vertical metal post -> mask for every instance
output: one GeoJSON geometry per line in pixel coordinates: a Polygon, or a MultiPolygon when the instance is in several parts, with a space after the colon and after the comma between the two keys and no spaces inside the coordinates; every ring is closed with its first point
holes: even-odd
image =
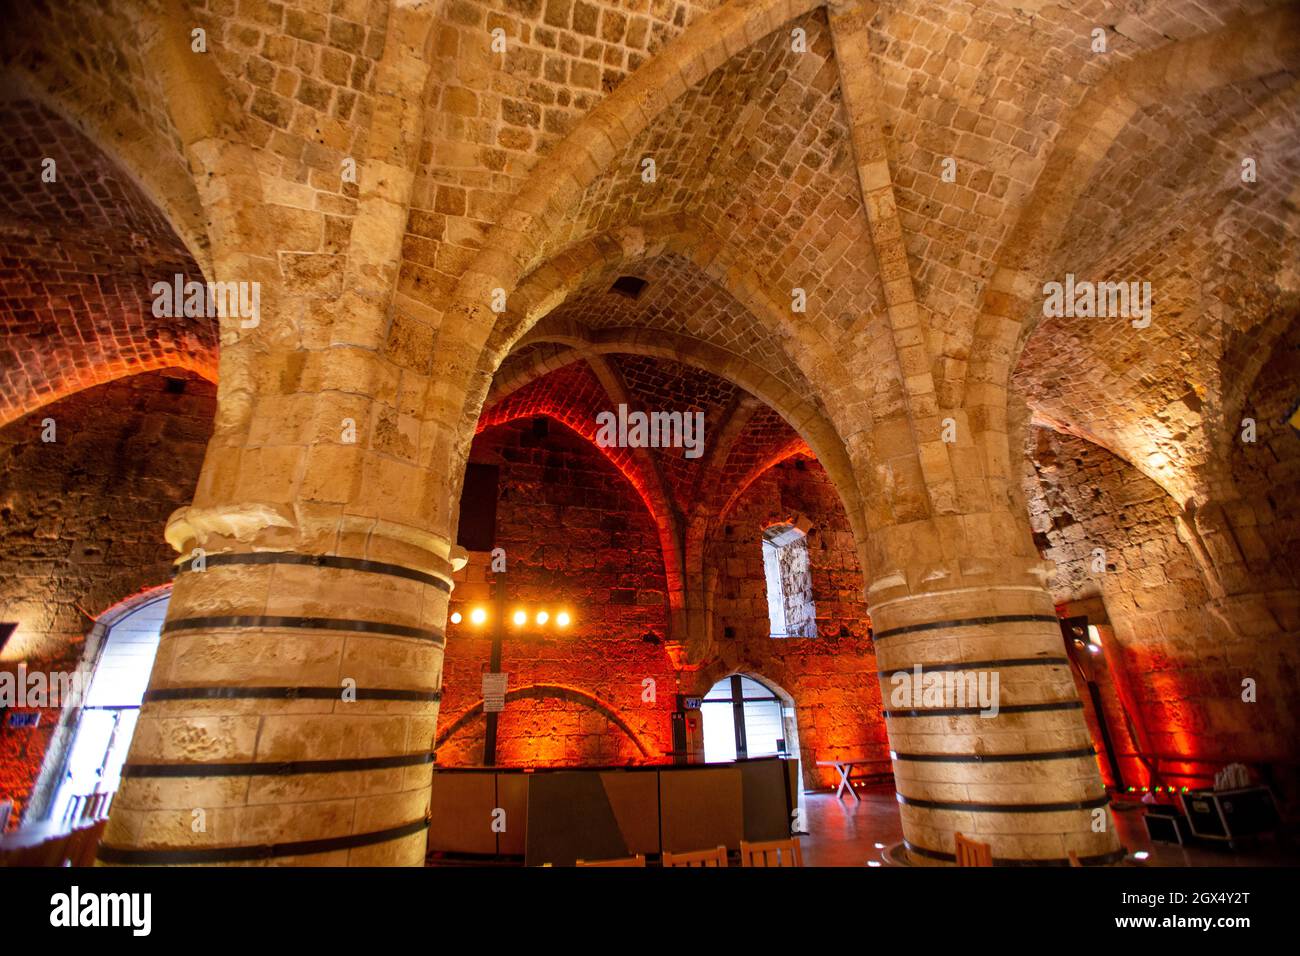
{"type": "Polygon", "coordinates": [[[741,675],[737,674],[731,676],[731,689],[735,743],[737,758],[743,759],[747,757],[747,730],[745,725],[744,694],[741,675]]]}
{"type": "MultiPolygon", "coordinates": [[[[491,673],[499,673],[501,669],[502,646],[505,624],[506,602],[506,572],[497,572],[494,577],[493,637],[489,669],[491,673]]],[[[485,713],[485,737],[483,766],[495,766],[498,723],[499,714],[495,711],[485,713]]]]}

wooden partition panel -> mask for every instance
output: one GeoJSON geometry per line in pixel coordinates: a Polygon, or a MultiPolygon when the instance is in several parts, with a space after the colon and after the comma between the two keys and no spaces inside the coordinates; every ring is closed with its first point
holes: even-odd
{"type": "Polygon", "coordinates": [[[497,772],[495,776],[498,805],[506,812],[506,830],[497,834],[498,854],[518,856],[525,854],[527,827],[529,784],[531,776],[526,774],[497,772]]]}
{"type": "Polygon", "coordinates": [[[744,835],[743,780],[739,765],[660,772],[660,818],[663,850],[674,852],[698,850],[719,845],[737,848],[744,835]]]}
{"type": "Polygon", "coordinates": [[[660,853],[658,772],[629,773],[620,771],[601,772],[600,777],[629,855],[642,854],[652,855],[660,853]]]}
{"type": "Polygon", "coordinates": [[[529,865],[571,865],[578,859],[595,860],[664,852],[686,852],[723,845],[736,850],[741,840],[756,841],[788,838],[795,795],[792,778],[796,762],[772,758],[726,764],[525,771],[488,768],[434,770],[428,849],[451,854],[523,856],[529,865]],[[493,831],[493,814],[498,808],[505,811],[505,831],[493,831]]]}
{"type": "MultiPolygon", "coordinates": [[[[497,838],[491,827],[493,810],[496,806],[495,774],[491,770],[481,772],[451,773],[433,772],[428,845],[430,850],[454,853],[477,854],[497,854],[497,838]]],[[[521,814],[519,821],[521,830],[525,820],[521,814]]]]}
{"type": "Polygon", "coordinates": [[[787,761],[774,760],[737,763],[742,779],[743,803],[743,835],[745,840],[752,842],[787,839],[791,833],[791,799],[793,795],[789,792],[789,776],[787,772],[787,761]]]}
{"type": "Polygon", "coordinates": [[[530,775],[525,864],[535,866],[547,863],[558,866],[573,865],[577,859],[610,859],[630,855],[599,774],[580,770],[530,775]]]}

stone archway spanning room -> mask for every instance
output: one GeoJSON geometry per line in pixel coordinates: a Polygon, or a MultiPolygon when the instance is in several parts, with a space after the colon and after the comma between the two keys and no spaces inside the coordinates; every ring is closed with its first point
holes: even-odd
{"type": "MultiPolygon", "coordinates": [[[[470,454],[458,533],[467,555],[450,602],[442,701],[435,794],[451,812],[453,823],[433,826],[429,840],[440,862],[530,854],[524,841],[467,837],[464,821],[473,817],[471,768],[496,766],[494,789],[515,786],[513,771],[610,766],[702,765],[778,756],[773,746],[719,758],[706,745],[706,676],[740,663],[801,687],[810,703],[802,712],[787,694],[789,772],[779,782],[785,817],[804,803],[804,788],[821,789],[835,774],[817,760],[855,751],[888,763],[857,549],[840,493],[803,438],[782,415],[737,385],[706,370],[713,353],[706,344],[679,334],[671,355],[615,333],[604,336],[596,349],[594,331],[561,316],[545,324],[503,364],[486,402],[470,454]],[[820,618],[803,635],[770,630],[764,552],[765,532],[782,523],[806,538],[803,575],[820,618]],[[479,675],[497,667],[508,674],[509,686],[496,719],[487,710],[479,675]],[[620,427],[627,433],[663,412],[661,432],[645,429],[644,440],[610,441],[620,427]],[[693,735],[676,733],[679,724],[700,720],[693,735]],[[504,621],[493,666],[496,618],[504,621]],[[571,615],[563,630],[552,625],[559,612],[571,615]],[[793,732],[800,715],[809,722],[806,734],[793,732]]],[[[675,313],[674,299],[699,285],[655,282],[656,269],[642,268],[641,296],[616,321],[639,322],[645,311],[675,313]]],[[[592,286],[577,309],[614,319],[625,299],[616,282],[592,286]]]]}
{"type": "MultiPolygon", "coordinates": [[[[1101,4],[1101,14],[1066,3],[760,0],[193,3],[188,0],[32,5],[0,41],[0,381],[0,673],[69,671],[120,601],[174,581],[156,658],[112,812],[90,847],[100,864],[406,866],[487,857],[541,864],[714,852],[734,862],[759,832],[837,864],[1052,866],[1214,862],[1230,851],[1181,839],[1228,785],[1259,811],[1241,826],[1273,834],[1240,862],[1295,860],[1290,834],[1300,796],[1293,692],[1297,670],[1297,369],[1300,14],[1291,2],[1101,4]],[[717,679],[759,674],[785,690],[799,727],[795,770],[771,757],[709,765],[699,713],[717,679]],[[792,791],[818,790],[807,836],[788,830],[792,791]],[[996,680],[997,701],[949,699],[969,678],[996,680]],[[880,785],[853,789],[851,775],[878,763],[880,785]],[[1054,287],[1102,294],[1051,305],[1054,287]]],[[[40,772],[62,760],[49,738],[72,714],[45,706],[8,707],[0,735],[0,795],[9,831],[29,832],[54,802],[40,772]]]]}

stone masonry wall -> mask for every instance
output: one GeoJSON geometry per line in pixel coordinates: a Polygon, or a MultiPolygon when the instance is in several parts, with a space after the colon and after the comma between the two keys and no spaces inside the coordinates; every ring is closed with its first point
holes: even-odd
{"type": "Polygon", "coordinates": [[[714,637],[712,657],[704,661],[696,681],[700,694],[725,675],[738,671],[758,676],[786,691],[794,699],[805,786],[829,786],[837,782],[832,768],[818,768],[815,761],[840,756],[864,756],[888,762],[888,749],[876,662],[857,551],[839,497],[824,470],[816,461],[793,459],[772,468],[752,484],[723,518],[705,564],[719,571],[713,599],[714,637]],[[817,638],[771,638],[768,618],[761,542],[763,529],[774,522],[787,520],[800,513],[812,521],[807,541],[817,638]]]}
{"type": "MultiPolygon", "coordinates": [[[[92,618],[144,588],[169,581],[173,554],[162,535],[168,514],[191,499],[215,410],[215,386],[187,371],[149,372],[89,389],[45,407],[0,429],[0,554],[6,571],[0,578],[0,620],[20,625],[0,657],[0,667],[13,673],[24,660],[30,672],[71,670],[77,666],[92,618]],[[43,420],[54,419],[56,442],[41,442],[43,420]],[[168,389],[172,382],[185,386],[179,393],[168,389]]],[[[15,800],[14,827],[34,784],[60,711],[45,708],[35,729],[0,728],[0,799],[15,800]]]]}
{"type": "Polygon", "coordinates": [[[1257,440],[1253,443],[1240,442],[1240,423],[1233,423],[1237,438],[1231,446],[1230,467],[1240,498],[1225,505],[1237,545],[1241,549],[1248,575],[1256,588],[1300,588],[1300,481],[1300,431],[1288,421],[1300,403],[1300,324],[1293,323],[1261,370],[1247,396],[1241,417],[1255,419],[1257,440]]]}
{"type": "MultiPolygon", "coordinates": [[[[625,478],[597,449],[549,418],[545,437],[534,433],[531,418],[489,428],[476,438],[470,460],[500,465],[496,545],[506,550],[510,612],[519,604],[569,608],[575,623],[563,632],[550,628],[519,636],[508,624],[502,657],[511,692],[537,688],[530,696],[510,700],[499,722],[497,755],[500,766],[620,764],[660,759],[672,747],[670,718],[677,690],[670,661],[662,643],[668,621],[664,571],[656,529],[643,502],[625,478]],[[643,679],[655,680],[655,701],[643,701],[643,679]],[[619,727],[614,714],[638,737],[645,752],[619,727]],[[658,642],[644,640],[652,632],[658,642]]],[[[468,621],[471,607],[489,604],[487,556],[479,553],[459,577],[450,608],[466,616],[460,625],[449,624],[439,735],[444,736],[481,698],[480,673],[488,667],[491,627],[473,628],[468,621]]],[[[479,714],[456,729],[438,750],[439,764],[457,767],[481,761],[485,720],[479,714]]]]}
{"type": "MultiPolygon", "coordinates": [[[[1080,438],[1038,428],[1031,438],[1032,455],[1026,487],[1034,530],[1045,556],[1058,564],[1051,590],[1060,602],[1090,603],[1105,612],[1090,613],[1091,623],[1112,625],[1117,645],[1106,649],[1116,685],[1127,690],[1131,718],[1146,751],[1187,760],[1162,763],[1171,784],[1205,786],[1213,772],[1232,760],[1265,765],[1284,788],[1294,766],[1299,725],[1289,699],[1295,685],[1296,651],[1280,635],[1258,638],[1235,635],[1208,607],[1212,599],[1190,549],[1180,540],[1176,522],[1181,509],[1159,486],[1107,451],[1080,438]],[[1258,683],[1258,702],[1242,701],[1242,680],[1251,677],[1258,683]],[[1104,573],[1091,570],[1096,548],[1104,549],[1104,573]]],[[[1123,713],[1111,713],[1111,727],[1124,727],[1123,713]]]]}

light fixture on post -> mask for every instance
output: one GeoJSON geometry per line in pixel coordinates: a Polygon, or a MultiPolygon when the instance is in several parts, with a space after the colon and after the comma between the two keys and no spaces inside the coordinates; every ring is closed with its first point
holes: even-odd
{"type": "MultiPolygon", "coordinates": [[[[559,630],[569,627],[573,622],[572,614],[566,610],[555,611],[545,608],[531,609],[527,607],[519,607],[508,614],[507,618],[510,624],[517,628],[523,628],[531,623],[538,628],[552,627],[559,630]]],[[[476,628],[486,624],[490,616],[489,608],[482,606],[476,606],[469,609],[467,614],[459,610],[449,613],[448,622],[454,625],[462,624],[468,617],[468,623],[476,628]]]]}
{"type": "MultiPolygon", "coordinates": [[[[489,663],[484,673],[484,702],[485,732],[483,766],[495,766],[497,737],[500,710],[504,708],[506,677],[502,670],[501,659],[505,628],[507,621],[505,572],[496,572],[493,588],[492,644],[489,663]]],[[[509,615],[509,622],[520,637],[531,621],[536,628],[544,629],[553,622],[555,630],[563,630],[571,624],[573,619],[569,611],[561,610],[554,613],[545,608],[516,607],[509,615]]],[[[488,617],[487,609],[480,606],[470,610],[470,622],[476,626],[484,624],[488,617]]],[[[452,623],[460,623],[460,614],[452,614],[452,623]]]]}

